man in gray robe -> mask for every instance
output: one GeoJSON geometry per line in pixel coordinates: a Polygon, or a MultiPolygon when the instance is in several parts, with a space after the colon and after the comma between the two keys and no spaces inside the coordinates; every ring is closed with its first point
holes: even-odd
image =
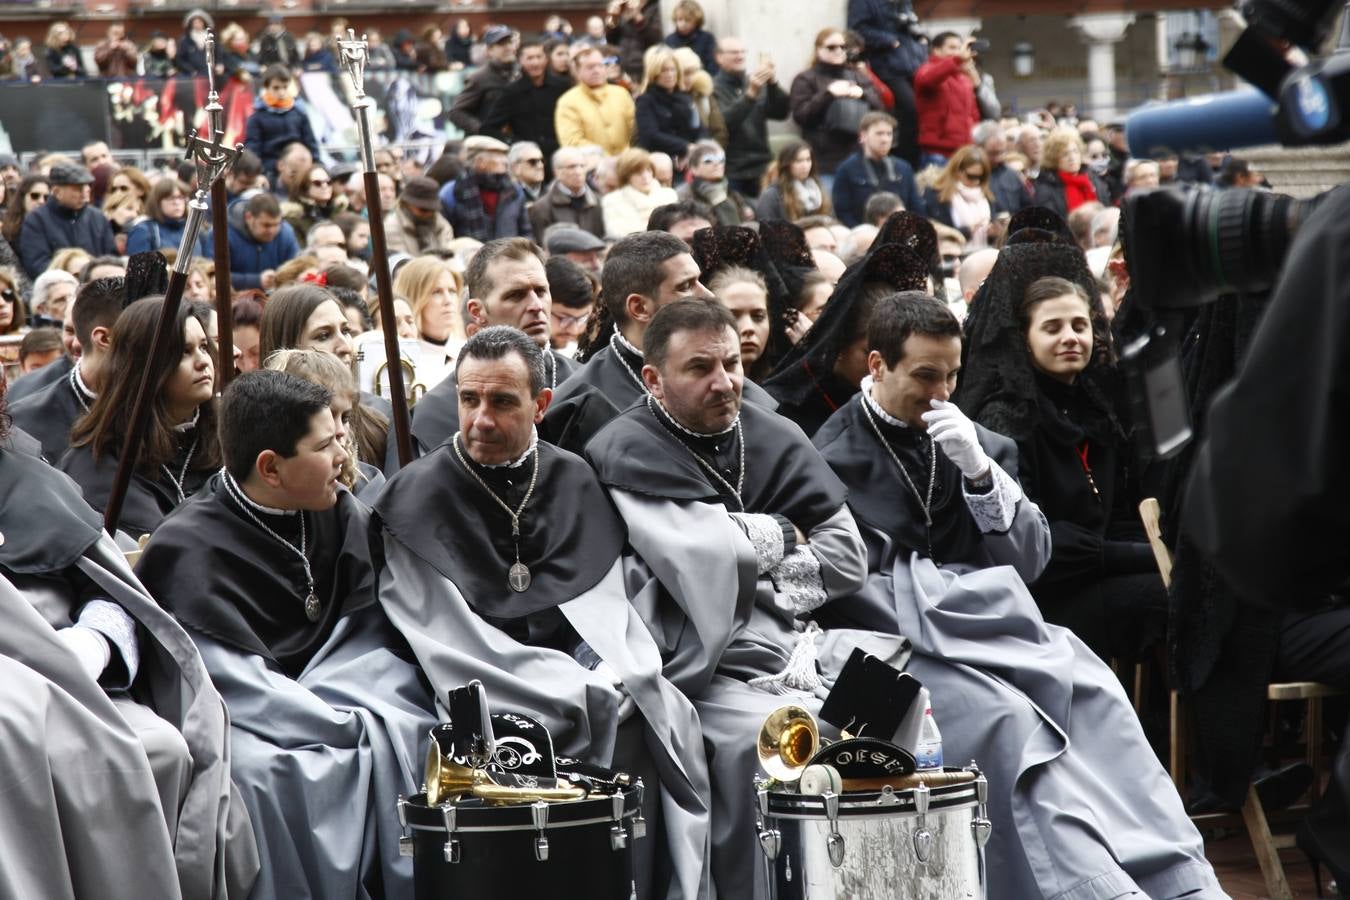
{"type": "Polygon", "coordinates": [[[399,854],[398,795],[412,792],[420,781],[422,740],[433,723],[430,698],[401,640],[376,603],[368,548],[368,510],[336,480],[345,461],[343,419],[331,409],[332,396],[325,388],[280,371],[260,370],[236,378],[223,397],[220,423],[225,467],[157,529],[138,563],[137,574],[189,632],[230,711],[231,772],[246,802],[263,864],[251,896],[262,898],[412,898],[412,862],[399,854]]]}
{"type": "MultiPolygon", "coordinates": [[[[579,453],[597,430],[647,392],[641,377],[643,336],[652,316],[665,304],[692,297],[711,299],[712,295],[700,281],[701,271],[685,242],[662,230],[632,234],[616,242],[608,253],[601,276],[601,300],[609,321],[602,319],[600,343],[583,366],[558,390],[543,424],[544,438],[557,445],[579,453]]],[[[776,405],[774,399],[752,382],[745,386],[746,398],[772,410],[776,405]]]]}
{"type": "Polygon", "coordinates": [[[226,710],[189,638],[133,576],[123,555],[71,479],[32,456],[7,448],[0,451],[0,573],[27,603],[24,618],[6,618],[6,640],[23,650],[10,655],[32,670],[4,682],[6,718],[15,728],[6,746],[18,747],[49,732],[45,759],[52,777],[17,777],[40,756],[17,757],[5,769],[17,778],[2,792],[17,808],[51,793],[53,808],[2,817],[0,880],[11,896],[54,898],[86,896],[218,898],[245,896],[257,870],[257,855],[244,808],[230,781],[226,710]],[[133,855],[93,869],[84,861],[104,855],[80,844],[101,839],[100,824],[127,831],[109,839],[110,847],[139,846],[133,855]],[[71,736],[60,729],[69,703],[86,707],[70,716],[96,718],[82,744],[91,760],[72,760],[71,736]],[[114,733],[105,772],[94,778],[72,781],[82,765],[103,769],[99,734],[114,733]],[[117,746],[121,735],[138,741],[135,754],[117,746]],[[152,806],[159,813],[157,830],[144,817],[152,806]],[[125,803],[126,820],[115,813],[125,803]],[[139,781],[138,770],[153,777],[139,781]]]}
{"type": "Polygon", "coordinates": [[[849,502],[867,545],[869,573],[865,590],[818,610],[822,624],[872,628],[904,635],[914,644],[908,670],[930,689],[948,759],[978,759],[989,780],[993,832],[987,848],[990,898],[1224,897],[1173,785],[1159,764],[1115,675],[1067,629],[1044,623],[1027,588],[1050,558],[1050,535],[1045,518],[1016,482],[1016,444],[969,421],[948,399],[956,383],[961,356],[961,328],[943,303],[915,291],[882,299],[868,321],[869,375],[858,394],[832,416],[815,436],[815,444],[851,492],[849,502]]]}
{"type": "Polygon", "coordinates": [[[550,731],[557,754],[645,777],[649,836],[636,846],[638,897],[709,898],[708,776],[697,715],[689,702],[661,673],[662,657],[629,597],[652,581],[650,573],[624,553],[625,529],[584,461],[538,440],[535,430],[551,399],[543,350],[521,331],[499,325],[479,330],[461,349],[457,367],[459,432],[391,478],[376,507],[380,551],[379,598],[390,619],[408,641],[443,705],[450,690],[480,679],[494,708],[534,716],[550,731]]]}
{"type": "Polygon", "coordinates": [[[838,673],[856,646],[899,668],[908,654],[905,641],[898,636],[842,629],[824,633],[808,621],[813,609],[861,588],[866,571],[863,546],[846,504],[844,488],[795,424],[753,403],[742,404],[739,341],[731,314],[720,304],[685,299],[663,306],[646,329],[644,379],[649,394],[599,431],[586,452],[628,527],[629,543],[659,579],[632,599],[661,649],[667,677],[694,699],[704,730],[714,788],[712,866],[719,897],[767,897],[763,862],[754,830],[752,780],[758,769],[755,737],[767,714],[789,702],[817,711],[838,673]]]}

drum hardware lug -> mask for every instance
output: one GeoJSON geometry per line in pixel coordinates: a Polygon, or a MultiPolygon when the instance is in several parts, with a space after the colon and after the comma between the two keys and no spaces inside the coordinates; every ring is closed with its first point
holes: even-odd
{"type": "Polygon", "coordinates": [[[988,819],[981,816],[973,819],[971,823],[972,832],[979,848],[982,852],[991,836],[992,828],[992,822],[988,819]]]}
{"type": "Polygon", "coordinates": [[[878,806],[894,806],[899,805],[900,801],[891,785],[884,785],[876,801],[878,806]]]}
{"type": "Polygon", "coordinates": [[[759,843],[767,859],[771,862],[775,861],[781,849],[781,832],[776,829],[761,829],[758,834],[759,843]]]}
{"type": "Polygon", "coordinates": [[[542,862],[547,861],[549,857],[549,841],[544,832],[548,826],[549,807],[547,802],[538,801],[531,805],[531,812],[533,824],[538,833],[534,843],[534,852],[537,861],[542,862]]]}
{"type": "Polygon", "coordinates": [[[622,822],[625,806],[625,797],[621,794],[616,794],[611,797],[612,807],[612,819],[616,822],[622,822]]]}
{"type": "Polygon", "coordinates": [[[401,828],[407,829],[406,805],[407,801],[405,795],[398,794],[397,807],[398,816],[401,828]]]}
{"type": "Polygon", "coordinates": [[[975,783],[977,802],[977,810],[976,815],[972,822],[972,829],[979,847],[983,850],[992,833],[992,822],[987,815],[988,783],[986,778],[972,762],[972,770],[978,773],[975,783]]]}
{"type": "Polygon", "coordinates": [[[610,830],[610,837],[611,849],[616,852],[623,849],[627,846],[628,839],[626,831],[621,824],[614,824],[610,830]]]}
{"type": "Polygon", "coordinates": [[[921,863],[926,864],[930,858],[933,840],[932,834],[926,826],[926,820],[930,799],[930,791],[926,784],[920,783],[914,791],[914,799],[917,816],[916,828],[913,837],[913,847],[916,859],[921,863]]]}
{"type": "Polygon", "coordinates": [[[444,828],[447,834],[447,840],[443,847],[443,855],[446,862],[450,864],[459,864],[461,857],[461,850],[459,841],[454,837],[457,827],[457,810],[452,804],[447,802],[440,805],[444,828]]]}
{"type": "Polygon", "coordinates": [[[846,848],[844,838],[839,831],[837,822],[839,811],[840,796],[832,791],[828,791],[821,796],[823,801],[827,818],[829,822],[830,832],[827,838],[827,852],[832,865],[836,868],[841,867],[844,861],[846,848]]]}
{"type": "Polygon", "coordinates": [[[399,839],[399,856],[409,858],[415,856],[413,840],[410,835],[401,835],[399,839]]]}
{"type": "Polygon", "coordinates": [[[399,857],[411,857],[415,854],[412,836],[408,833],[406,810],[407,798],[400,793],[397,803],[397,808],[401,831],[399,839],[399,857]]]}
{"type": "Polygon", "coordinates": [[[632,835],[634,840],[643,839],[647,833],[647,826],[642,811],[645,794],[645,787],[642,780],[639,778],[636,783],[635,787],[637,806],[636,815],[632,823],[632,835]]]}
{"type": "Polygon", "coordinates": [[[767,788],[762,787],[757,790],[757,798],[758,808],[761,816],[767,817],[769,813],[769,792],[767,788]]]}

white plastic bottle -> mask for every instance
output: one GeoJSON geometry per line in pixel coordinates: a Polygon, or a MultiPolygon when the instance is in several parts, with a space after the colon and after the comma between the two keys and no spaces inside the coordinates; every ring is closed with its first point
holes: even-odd
{"type": "Polygon", "coordinates": [[[932,712],[931,702],[925,708],[924,716],[919,738],[915,749],[916,765],[917,770],[941,770],[943,766],[943,752],[941,735],[932,712]]]}

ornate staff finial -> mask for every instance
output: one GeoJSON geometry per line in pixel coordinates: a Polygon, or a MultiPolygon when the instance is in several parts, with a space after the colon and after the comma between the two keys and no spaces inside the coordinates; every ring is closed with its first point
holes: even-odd
{"type": "Polygon", "coordinates": [[[341,63],[346,68],[351,79],[355,90],[357,103],[362,102],[365,98],[364,83],[364,71],[367,63],[368,53],[368,44],[364,33],[360,39],[356,38],[354,29],[348,27],[348,38],[337,41],[341,54],[341,63]]]}

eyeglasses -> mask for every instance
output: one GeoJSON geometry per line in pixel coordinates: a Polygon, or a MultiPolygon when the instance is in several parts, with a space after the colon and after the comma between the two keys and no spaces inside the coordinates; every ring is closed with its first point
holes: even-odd
{"type": "Polygon", "coordinates": [[[975,180],[982,180],[985,176],[985,172],[981,170],[973,172],[969,171],[964,171],[961,173],[963,177],[975,180]]]}
{"type": "Polygon", "coordinates": [[[12,288],[8,288],[0,289],[0,300],[2,300],[9,305],[13,305],[17,304],[19,298],[16,292],[12,288]]]}
{"type": "Polygon", "coordinates": [[[321,186],[329,186],[333,183],[328,179],[310,179],[309,184],[316,187],[321,186]]]}
{"type": "Polygon", "coordinates": [[[716,164],[722,164],[726,162],[726,157],[723,153],[716,155],[711,155],[703,157],[699,162],[699,165],[716,164]]]}
{"type": "Polygon", "coordinates": [[[1087,159],[1092,160],[1097,160],[1109,158],[1106,153],[1090,153],[1087,155],[1087,159]]]}
{"type": "Polygon", "coordinates": [[[826,44],[821,46],[821,50],[834,51],[841,51],[846,49],[846,44],[826,44]]]}
{"type": "Polygon", "coordinates": [[[556,320],[559,326],[566,328],[580,326],[586,324],[593,314],[589,312],[581,315],[562,315],[553,311],[552,318],[556,320]]]}
{"type": "Polygon", "coordinates": [[[536,158],[532,159],[524,159],[520,160],[520,163],[531,166],[543,166],[545,161],[541,158],[536,158]]]}
{"type": "Polygon", "coordinates": [[[44,201],[49,195],[50,193],[33,191],[27,194],[28,199],[36,201],[44,201]]]}

